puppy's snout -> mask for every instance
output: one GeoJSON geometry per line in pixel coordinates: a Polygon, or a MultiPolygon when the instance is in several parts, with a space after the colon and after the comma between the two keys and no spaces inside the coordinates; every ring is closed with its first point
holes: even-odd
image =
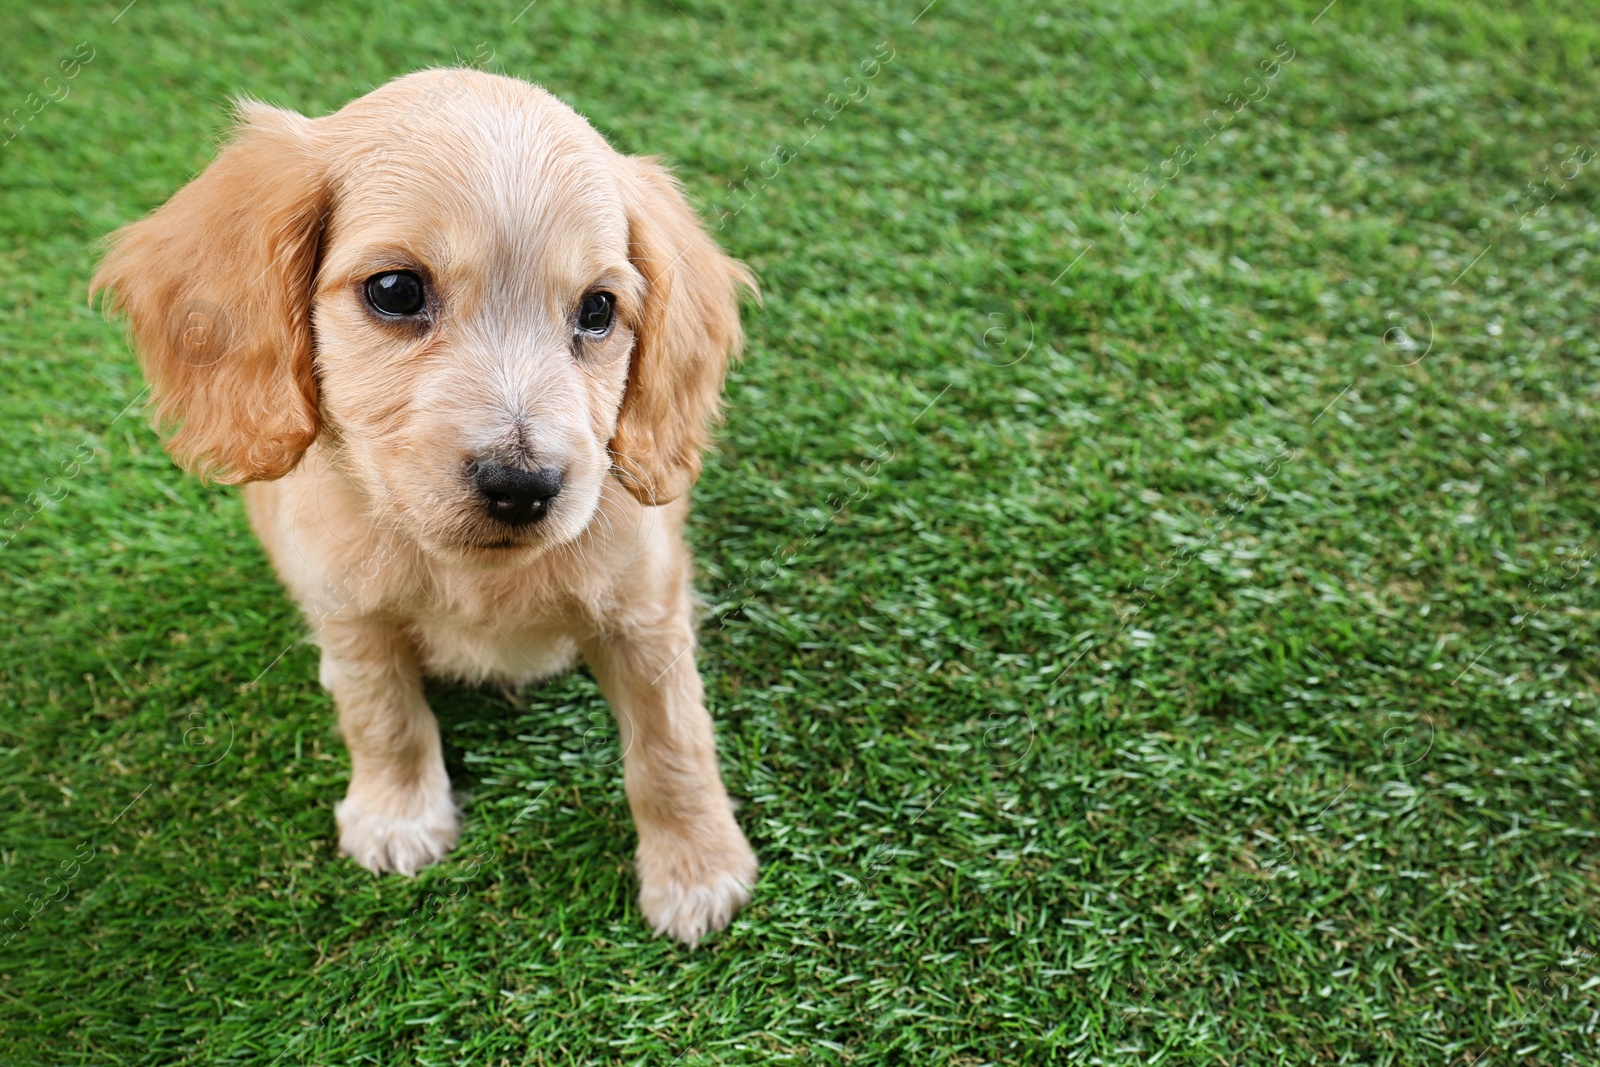
{"type": "Polygon", "coordinates": [[[477,466],[472,479],[482,498],[486,512],[493,518],[512,526],[523,526],[537,521],[545,515],[551,502],[560,492],[563,482],[562,471],[549,467],[532,472],[495,462],[485,462],[477,466]]]}

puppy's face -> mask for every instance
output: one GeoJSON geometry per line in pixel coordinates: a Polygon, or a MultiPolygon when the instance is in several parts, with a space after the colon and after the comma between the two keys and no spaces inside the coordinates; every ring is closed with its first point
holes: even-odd
{"type": "Polygon", "coordinates": [[[403,78],[320,120],[256,106],[246,111],[240,134],[214,165],[153,216],[123,231],[96,278],[126,310],[176,456],[204,473],[232,482],[280,476],[312,444],[369,499],[375,521],[400,529],[440,558],[471,564],[515,564],[580,534],[595,515],[605,480],[615,474],[646,504],[666,502],[693,482],[728,356],[738,346],[737,289],[749,276],[706,238],[669,178],[653,164],[619,155],[580,117],[541,90],[517,81],[466,71],[440,71],[403,78]],[[212,329],[192,329],[197,307],[212,329]]]}
{"type": "MultiPolygon", "coordinates": [[[[436,553],[471,560],[513,559],[577,536],[590,521],[611,465],[609,453],[646,295],[645,279],[630,260],[629,222],[615,154],[582,120],[554,102],[530,97],[477,104],[471,128],[444,125],[424,140],[377,136],[355,141],[334,161],[332,179],[341,191],[328,220],[311,308],[324,427],[340,446],[337,461],[390,516],[436,553]]],[[[362,123],[391,129],[396,101],[381,100],[358,110],[362,123]]]]}

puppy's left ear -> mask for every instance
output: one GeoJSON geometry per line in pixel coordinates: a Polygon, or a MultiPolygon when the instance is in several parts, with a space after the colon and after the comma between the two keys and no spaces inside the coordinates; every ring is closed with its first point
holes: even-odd
{"type": "Polygon", "coordinates": [[[624,485],[644,505],[661,505],[685,493],[701,474],[701,455],[717,417],[726,366],[743,346],[738,304],[741,290],[757,293],[751,271],[722,252],[703,229],[670,173],[649,159],[629,158],[628,207],[631,260],[645,278],[647,289],[616,429],[610,446],[614,465],[624,485]]]}

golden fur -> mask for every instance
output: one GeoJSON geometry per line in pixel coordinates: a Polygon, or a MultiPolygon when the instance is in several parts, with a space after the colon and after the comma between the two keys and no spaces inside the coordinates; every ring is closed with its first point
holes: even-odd
{"type": "Polygon", "coordinates": [[[641,910],[657,931],[688,942],[725,925],[747,898],[758,868],[722,784],[694,657],[684,495],[698,475],[728,360],[741,346],[737,296],[753,279],[707,237],[670,175],[651,161],[619,155],[577,114],[534,85],[469,70],[438,70],[403,77],[320,119],[245,102],[233,140],[207,169],[154,214],[120,231],[93,281],[127,317],[173,456],[203,477],[241,484],[252,525],[312,625],[353,765],[349,791],[336,810],[342,851],[373,870],[411,873],[454,846],[459,828],[435,720],[423,697],[421,674],[521,684],[586,661],[617,715],[627,793],[637,828],[641,910]],[[470,476],[477,458],[564,471],[562,488],[538,522],[509,528],[486,516],[470,476]],[[396,327],[365,302],[365,279],[402,268],[426,278],[434,302],[425,327],[396,327]],[[616,322],[604,340],[574,340],[574,307],[597,287],[615,296],[616,322]]]}

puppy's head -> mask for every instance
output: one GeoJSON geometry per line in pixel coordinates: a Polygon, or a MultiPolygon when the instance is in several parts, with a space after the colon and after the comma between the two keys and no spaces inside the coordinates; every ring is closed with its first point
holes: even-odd
{"type": "Polygon", "coordinates": [[[171,452],[192,471],[225,483],[273,479],[290,472],[314,443],[382,516],[436,554],[463,562],[512,563],[579,535],[594,515],[606,478],[616,476],[644,504],[662,504],[685,492],[697,476],[728,360],[741,343],[737,296],[752,278],[706,236],[671,177],[653,162],[617,154],[578,114],[529,83],[466,70],[442,70],[400,78],[325,118],[312,119],[256,104],[243,104],[235,137],[211,166],[151,216],[120,231],[93,281],[127,315],[171,452]]]}

